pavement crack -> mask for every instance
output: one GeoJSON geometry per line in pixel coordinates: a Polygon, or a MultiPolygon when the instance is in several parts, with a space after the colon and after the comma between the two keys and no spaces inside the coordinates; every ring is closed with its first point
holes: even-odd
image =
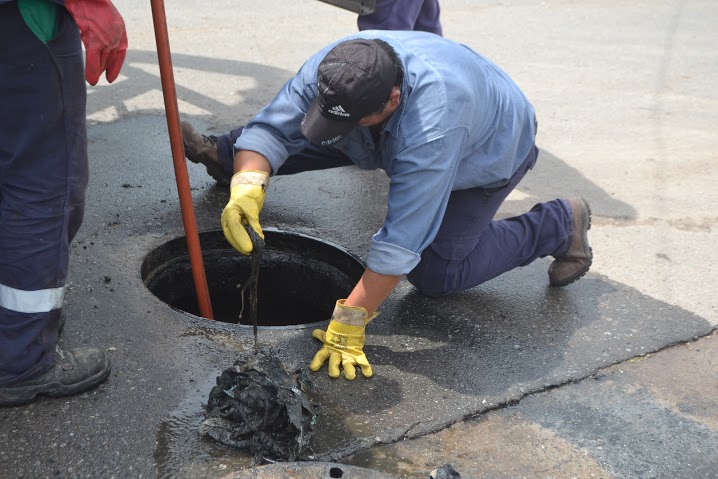
{"type": "Polygon", "coordinates": [[[422,425],[421,421],[415,421],[391,440],[381,440],[377,439],[339,451],[329,451],[323,454],[317,455],[317,459],[337,462],[348,457],[368,450],[379,445],[388,445],[407,440],[411,440],[438,433],[455,425],[466,421],[476,419],[489,413],[502,410],[520,404],[522,400],[528,397],[558,389],[568,385],[578,384],[588,379],[600,377],[605,370],[618,366],[639,357],[646,357],[671,348],[697,341],[702,338],[718,333],[718,324],[704,335],[697,335],[688,340],[678,340],[651,351],[614,362],[596,369],[587,374],[577,378],[570,378],[564,381],[531,390],[526,390],[523,394],[510,397],[506,400],[467,414],[452,421],[448,421],[434,427],[428,428],[412,435],[413,430],[422,425]]]}
{"type": "Polygon", "coordinates": [[[395,442],[411,438],[412,437],[408,436],[409,432],[417,426],[421,424],[421,422],[420,421],[416,421],[407,428],[405,429],[403,433],[400,434],[398,438],[395,442]]]}

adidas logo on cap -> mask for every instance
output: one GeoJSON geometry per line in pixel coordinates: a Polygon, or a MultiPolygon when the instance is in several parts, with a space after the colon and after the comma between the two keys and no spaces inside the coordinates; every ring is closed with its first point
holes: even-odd
{"type": "Polygon", "coordinates": [[[340,104],[329,109],[328,112],[335,115],[345,117],[349,117],[350,113],[346,112],[342,106],[340,104]]]}

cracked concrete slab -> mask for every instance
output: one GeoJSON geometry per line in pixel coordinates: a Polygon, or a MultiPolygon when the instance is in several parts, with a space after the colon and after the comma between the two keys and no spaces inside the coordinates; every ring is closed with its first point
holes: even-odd
{"type": "Polygon", "coordinates": [[[600,371],[584,380],[529,396],[517,404],[493,411],[447,428],[436,434],[376,447],[344,459],[344,463],[388,472],[397,478],[416,478],[438,461],[451,457],[455,468],[465,477],[476,478],[510,477],[514,478],[559,477],[563,478],[674,477],[715,478],[718,429],[718,402],[714,396],[718,384],[718,337],[715,333],[708,337],[669,348],[658,353],[636,358],[600,371]]]}

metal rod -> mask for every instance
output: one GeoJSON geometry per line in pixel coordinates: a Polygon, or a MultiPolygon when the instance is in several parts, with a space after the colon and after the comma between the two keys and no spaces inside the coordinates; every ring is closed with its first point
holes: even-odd
{"type": "Polygon", "coordinates": [[[173,161],[182,217],[187,241],[188,249],[200,314],[207,319],[214,319],[203,261],[192,201],[188,172],[186,166],[184,148],[181,135],[179,113],[173,72],[164,4],[164,0],[151,0],[151,4],[157,48],[163,94],[173,161]]]}

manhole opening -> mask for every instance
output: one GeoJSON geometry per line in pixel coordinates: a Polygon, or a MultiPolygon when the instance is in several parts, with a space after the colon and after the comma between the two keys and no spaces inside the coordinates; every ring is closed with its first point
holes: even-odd
{"type": "MultiPolygon", "coordinates": [[[[264,232],[266,245],[261,258],[257,294],[258,298],[257,321],[259,326],[289,326],[306,325],[328,320],[331,316],[336,300],[347,296],[363,273],[364,265],[357,257],[336,245],[304,235],[266,228],[264,232]]],[[[199,234],[208,286],[215,320],[228,323],[251,325],[249,318],[249,291],[245,291],[243,320],[239,320],[242,303],[241,289],[250,274],[250,258],[238,253],[227,243],[221,230],[203,232],[199,234]]],[[[172,307],[198,317],[199,310],[185,237],[180,237],[162,245],[149,253],[142,264],[141,276],[148,289],[158,298],[172,307]]]]}
{"type": "Polygon", "coordinates": [[[336,467],[332,467],[331,469],[330,467],[330,478],[342,478],[343,476],[343,470],[340,468],[336,467]]]}

